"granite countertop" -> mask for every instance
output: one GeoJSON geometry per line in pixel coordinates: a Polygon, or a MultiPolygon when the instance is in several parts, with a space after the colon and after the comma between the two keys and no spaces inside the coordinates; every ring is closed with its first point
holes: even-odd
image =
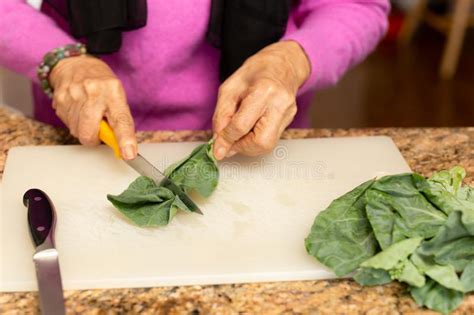
{"type": "MultiPolygon", "coordinates": [[[[434,312],[419,308],[406,292],[403,285],[394,283],[375,287],[363,287],[348,279],[335,280],[305,281],[247,284],[131,289],[121,289],[65,291],[67,314],[127,314],[131,313],[150,314],[272,314],[278,313],[315,314],[434,314],[434,312]]],[[[413,170],[427,176],[434,171],[460,165],[464,167],[468,173],[467,184],[474,184],[474,127],[467,128],[410,128],[406,129],[394,128],[372,129],[318,129],[288,130],[282,137],[286,139],[347,136],[386,135],[392,138],[413,170]]],[[[25,145],[68,144],[78,143],[67,132],[35,121],[4,107],[0,107],[0,177],[3,170],[6,156],[10,147],[25,145]]],[[[37,293],[30,292],[22,293],[0,293],[0,314],[35,314],[39,312],[37,293]]],[[[187,141],[207,140],[210,136],[210,131],[159,131],[157,132],[138,132],[139,142],[187,141]]],[[[474,314],[474,293],[465,297],[463,305],[453,314],[474,314]]]]}

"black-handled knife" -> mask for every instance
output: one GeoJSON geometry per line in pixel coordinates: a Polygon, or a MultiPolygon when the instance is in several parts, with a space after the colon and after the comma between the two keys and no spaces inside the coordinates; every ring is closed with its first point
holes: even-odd
{"type": "Polygon", "coordinates": [[[23,195],[23,203],[28,209],[28,222],[31,237],[36,247],[36,251],[33,256],[33,260],[35,264],[36,273],[38,285],[41,311],[45,315],[61,315],[65,314],[63,291],[59,266],[58,253],[55,247],[54,238],[56,219],[55,209],[49,197],[42,191],[38,189],[30,189],[23,195]]]}

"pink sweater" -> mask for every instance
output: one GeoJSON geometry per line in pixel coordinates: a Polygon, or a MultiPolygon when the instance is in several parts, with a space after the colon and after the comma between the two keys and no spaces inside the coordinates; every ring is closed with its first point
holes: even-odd
{"type": "MultiPolygon", "coordinates": [[[[207,129],[211,127],[211,119],[215,105],[218,86],[219,51],[208,44],[205,39],[210,10],[210,0],[148,0],[148,23],[146,27],[123,34],[123,48],[117,53],[102,58],[115,72],[123,83],[137,128],[141,130],[174,129],[207,129]]],[[[348,68],[362,60],[376,45],[386,31],[389,0],[301,0],[291,13],[286,33],[282,40],[295,40],[302,46],[311,62],[312,73],[300,90],[298,96],[299,111],[292,127],[304,127],[308,125],[308,108],[314,90],[335,84],[348,68]]],[[[45,53],[56,47],[77,41],[58,27],[53,20],[31,7],[23,0],[0,0],[0,64],[31,79],[37,84],[36,68],[45,53]]],[[[61,125],[50,105],[50,101],[35,87],[35,117],[39,120],[56,125],[61,125]]]]}

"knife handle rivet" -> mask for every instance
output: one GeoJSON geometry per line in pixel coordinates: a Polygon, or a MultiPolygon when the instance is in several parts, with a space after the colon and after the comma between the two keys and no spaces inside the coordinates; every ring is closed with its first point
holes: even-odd
{"type": "Polygon", "coordinates": [[[35,229],[40,232],[41,232],[45,230],[45,227],[43,226],[39,226],[35,229]]]}
{"type": "Polygon", "coordinates": [[[43,198],[39,196],[35,196],[37,197],[34,197],[34,201],[41,201],[42,199],[43,198]]]}

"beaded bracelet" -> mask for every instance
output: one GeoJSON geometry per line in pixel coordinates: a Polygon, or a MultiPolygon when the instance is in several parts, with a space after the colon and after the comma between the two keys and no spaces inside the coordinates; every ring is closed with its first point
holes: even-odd
{"type": "Polygon", "coordinates": [[[45,55],[42,62],[37,69],[37,73],[40,83],[42,89],[51,99],[53,95],[53,89],[50,84],[49,79],[49,75],[56,64],[61,60],[65,58],[70,57],[82,55],[86,54],[86,46],[80,42],[76,44],[71,44],[60,47],[53,50],[45,55]]]}

